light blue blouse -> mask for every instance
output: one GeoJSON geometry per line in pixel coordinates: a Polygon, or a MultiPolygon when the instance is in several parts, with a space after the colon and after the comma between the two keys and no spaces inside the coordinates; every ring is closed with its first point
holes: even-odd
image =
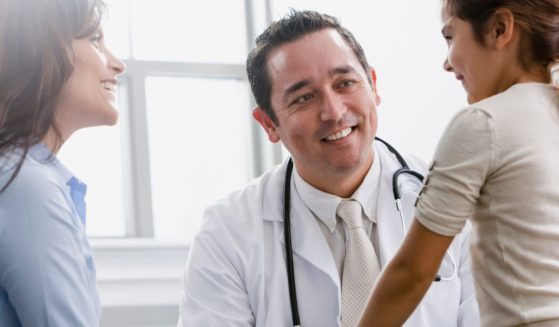
{"type": "MultiPolygon", "coordinates": [[[[85,203],[82,198],[85,194],[86,186],[74,177],[43,144],[37,144],[31,148],[18,175],[9,187],[0,196],[0,326],[6,327],[21,326],[99,326],[100,303],[96,285],[96,274],[91,251],[85,232],[85,203]]],[[[0,187],[3,187],[10,177],[19,156],[13,154],[0,157],[0,187]]]]}

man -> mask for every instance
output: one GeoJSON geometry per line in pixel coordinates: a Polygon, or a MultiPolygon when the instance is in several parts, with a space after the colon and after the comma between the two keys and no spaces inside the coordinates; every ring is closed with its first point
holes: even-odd
{"type": "MultiPolygon", "coordinates": [[[[259,37],[247,61],[248,76],[258,106],[252,113],[272,142],[282,142],[292,155],[293,163],[292,177],[286,175],[288,160],[244,188],[206,209],[203,226],[192,244],[184,277],[184,291],[181,302],[180,326],[293,326],[299,315],[302,326],[353,326],[357,321],[381,267],[387,264],[398,248],[414,212],[413,205],[422,183],[410,174],[402,174],[399,179],[405,217],[401,220],[395,205],[392,190],[392,175],[403,166],[386,145],[374,141],[377,125],[376,106],[381,102],[376,90],[376,74],[369,67],[362,49],[353,36],[332,17],[314,12],[292,12],[290,16],[274,23],[259,37]],[[289,195],[290,233],[284,233],[284,187],[286,179],[291,191],[289,195]],[[292,254],[296,295],[290,293],[286,260],[292,254]],[[286,250],[285,243],[292,245],[292,251],[286,250]]],[[[426,298],[408,321],[407,326],[478,326],[478,315],[468,263],[467,234],[457,237],[441,267],[438,280],[434,282],[426,298]]],[[[424,172],[426,167],[406,156],[409,167],[424,172]]]]}

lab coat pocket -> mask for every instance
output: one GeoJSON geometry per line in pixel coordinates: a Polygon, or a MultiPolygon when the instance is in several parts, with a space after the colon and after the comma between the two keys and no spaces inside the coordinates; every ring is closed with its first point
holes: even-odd
{"type": "MultiPolygon", "coordinates": [[[[456,277],[450,280],[444,280],[437,282],[434,281],[428,290],[420,306],[422,313],[426,315],[428,313],[428,321],[437,322],[436,326],[457,326],[458,315],[461,293],[461,285],[459,277],[456,277]]],[[[427,324],[431,327],[436,325],[427,324]]]]}

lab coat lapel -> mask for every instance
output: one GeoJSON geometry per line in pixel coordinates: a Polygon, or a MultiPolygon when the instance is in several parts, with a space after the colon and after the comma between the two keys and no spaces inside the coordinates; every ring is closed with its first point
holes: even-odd
{"type": "MultiPolygon", "coordinates": [[[[291,221],[291,233],[293,253],[297,255],[328,275],[336,287],[340,287],[340,280],[333,256],[316,220],[308,208],[302,202],[300,198],[296,193],[295,186],[292,178],[291,185],[291,209],[290,213],[291,221]]],[[[268,190],[271,195],[266,197],[263,209],[263,216],[264,220],[277,222],[281,226],[276,229],[276,239],[285,247],[283,216],[283,197],[286,166],[286,160],[284,162],[271,179],[269,185],[272,186],[268,190]]]]}
{"type": "MultiPolygon", "coordinates": [[[[316,219],[305,205],[301,202],[299,198],[292,195],[291,222],[291,229],[293,252],[330,276],[334,284],[338,287],[340,286],[340,280],[333,256],[316,219]]],[[[283,231],[282,227],[282,232],[280,240],[283,244],[285,243],[283,231]]]]}

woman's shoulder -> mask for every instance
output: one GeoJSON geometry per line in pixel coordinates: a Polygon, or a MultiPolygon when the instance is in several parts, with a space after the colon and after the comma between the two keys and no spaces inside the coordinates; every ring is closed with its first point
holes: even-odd
{"type": "MultiPolygon", "coordinates": [[[[63,183],[54,171],[52,166],[48,162],[43,162],[36,160],[28,154],[24,159],[17,174],[6,189],[0,195],[0,203],[8,205],[10,202],[19,200],[32,203],[36,200],[55,197],[61,193],[63,183]]],[[[2,168],[0,171],[0,188],[5,186],[10,180],[17,169],[18,164],[21,159],[21,155],[18,157],[13,154],[2,157],[2,168]]]]}

